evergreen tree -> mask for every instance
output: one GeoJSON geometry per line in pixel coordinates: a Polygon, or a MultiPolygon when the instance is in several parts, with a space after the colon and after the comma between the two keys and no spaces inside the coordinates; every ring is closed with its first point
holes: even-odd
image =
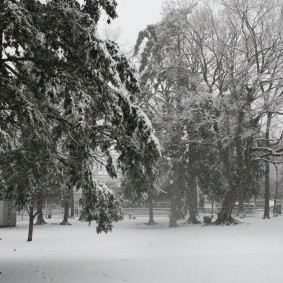
{"type": "Polygon", "coordinates": [[[197,198],[195,197],[196,185],[196,175],[192,173],[192,166],[190,153],[192,155],[194,145],[189,145],[188,136],[188,132],[192,131],[192,127],[188,112],[187,102],[193,97],[198,95],[196,86],[198,79],[198,75],[195,68],[191,64],[190,60],[193,59],[189,54],[184,28],[187,16],[191,11],[195,4],[183,1],[174,6],[169,4],[165,7],[163,20],[157,26],[148,26],[145,31],[140,32],[136,47],[136,55],[142,49],[140,70],[141,74],[141,84],[145,92],[149,94],[145,96],[148,105],[148,109],[155,117],[155,123],[159,138],[162,140],[163,156],[162,167],[161,171],[165,172],[163,179],[171,200],[171,209],[169,226],[173,227],[177,225],[177,220],[180,216],[181,208],[181,199],[184,195],[190,202],[193,222],[197,224],[196,213],[197,198]],[[141,49],[143,41],[147,39],[145,46],[141,49]]]}
{"type": "MultiPolygon", "coordinates": [[[[131,99],[139,90],[134,68],[120,51],[116,43],[108,40],[102,41],[97,34],[97,25],[102,9],[106,12],[109,21],[116,17],[116,1],[102,0],[97,1],[87,0],[82,4],[74,0],[52,0],[44,2],[33,0],[7,1],[1,2],[1,19],[0,23],[1,45],[1,63],[0,67],[1,79],[0,113],[1,157],[1,175],[6,185],[6,195],[29,205],[32,209],[35,190],[45,190],[51,186],[55,188],[77,185],[83,190],[83,218],[89,221],[95,220],[98,224],[97,232],[112,230],[112,221],[117,221],[122,218],[120,207],[121,200],[103,185],[96,180],[93,169],[98,164],[105,166],[110,176],[116,177],[116,170],[111,152],[115,150],[119,155],[119,165],[126,176],[138,176],[138,171],[148,175],[153,174],[155,163],[159,156],[158,142],[149,121],[140,108],[132,104],[131,99]],[[12,167],[9,175],[5,173],[8,163],[12,167]]],[[[147,192],[148,188],[144,186],[136,195],[147,192]]]]}

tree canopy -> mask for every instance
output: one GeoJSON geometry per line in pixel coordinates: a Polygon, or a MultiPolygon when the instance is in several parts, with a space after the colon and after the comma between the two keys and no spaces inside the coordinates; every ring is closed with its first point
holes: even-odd
{"type": "Polygon", "coordinates": [[[199,186],[209,195],[223,199],[222,210],[217,223],[233,223],[231,216],[232,209],[237,199],[243,205],[244,199],[256,193],[259,189],[258,181],[262,178],[264,170],[266,174],[266,188],[269,188],[269,164],[274,156],[282,156],[282,136],[280,131],[271,132],[273,118],[281,114],[282,104],[282,1],[243,1],[233,0],[217,1],[217,5],[212,1],[168,1],[164,8],[163,17],[160,23],[149,26],[139,34],[135,50],[136,55],[140,57],[140,70],[142,91],[146,94],[142,102],[157,126],[158,137],[162,140],[162,146],[165,168],[164,182],[172,189],[171,207],[176,207],[176,199],[182,199],[182,187],[189,191],[192,184],[196,186],[196,177],[199,186]]]}
{"type": "MultiPolygon", "coordinates": [[[[1,81],[0,112],[0,145],[1,163],[0,172],[6,195],[12,195],[18,203],[21,194],[21,202],[32,204],[31,195],[36,196],[36,188],[48,187],[57,190],[65,184],[76,185],[83,190],[84,218],[89,221],[98,221],[97,232],[111,230],[112,222],[121,219],[120,199],[95,179],[94,166],[104,166],[111,177],[116,177],[118,167],[127,175],[147,176],[151,172],[155,172],[155,162],[160,156],[159,145],[150,122],[141,109],[133,104],[133,96],[139,92],[139,88],[134,67],[120,51],[118,46],[114,41],[100,39],[97,33],[97,24],[103,9],[110,21],[117,17],[115,0],[84,1],[82,5],[76,0],[52,0],[44,2],[33,0],[1,1],[0,42],[1,53],[0,64],[1,81]],[[113,152],[118,153],[118,162],[114,162],[113,152]]],[[[141,192],[146,192],[148,187],[143,187],[141,192]]]]}

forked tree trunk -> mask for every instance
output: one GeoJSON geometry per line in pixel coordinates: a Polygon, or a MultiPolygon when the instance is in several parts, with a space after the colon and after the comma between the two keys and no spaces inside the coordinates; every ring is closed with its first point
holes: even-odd
{"type": "MultiPolygon", "coordinates": [[[[228,192],[225,196],[222,202],[222,207],[220,211],[217,215],[218,215],[216,221],[212,224],[221,225],[228,225],[241,223],[239,221],[235,220],[232,216],[232,211],[238,198],[239,188],[240,188],[242,176],[241,175],[242,170],[241,169],[241,158],[242,158],[239,150],[238,151],[236,156],[237,167],[237,171],[235,172],[233,178],[232,176],[228,177],[231,179],[228,181],[229,186],[229,190],[228,192]]],[[[225,152],[224,159],[223,159],[227,176],[229,176],[231,169],[230,165],[228,161],[229,157],[233,156],[231,150],[229,151],[231,152],[225,152]]],[[[239,149],[239,148],[240,143],[237,143],[237,144],[236,148],[239,149]]]]}
{"type": "Polygon", "coordinates": [[[237,188],[235,185],[232,190],[231,189],[225,197],[222,204],[222,208],[220,212],[219,214],[218,212],[218,217],[214,224],[219,225],[219,224],[226,225],[237,224],[240,222],[236,220],[231,216],[233,208],[237,199],[237,188]]]}
{"type": "Polygon", "coordinates": [[[157,223],[154,221],[154,217],[153,204],[153,200],[151,197],[149,200],[149,220],[148,225],[154,225],[157,223]]]}
{"type": "Polygon", "coordinates": [[[196,177],[192,175],[189,187],[189,193],[188,197],[189,205],[189,217],[187,221],[187,223],[192,224],[199,224],[200,222],[197,218],[198,211],[197,204],[197,186],[196,177]]]}

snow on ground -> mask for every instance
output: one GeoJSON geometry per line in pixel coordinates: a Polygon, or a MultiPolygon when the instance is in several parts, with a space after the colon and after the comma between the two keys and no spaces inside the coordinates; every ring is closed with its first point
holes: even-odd
{"type": "Polygon", "coordinates": [[[283,282],[283,215],[269,220],[263,220],[258,217],[246,217],[243,224],[234,226],[217,226],[187,225],[181,222],[179,228],[168,228],[168,217],[155,218],[159,224],[153,227],[145,225],[147,218],[128,219],[116,224],[112,233],[97,235],[95,231],[95,225],[89,225],[72,219],[72,226],[63,226],[57,225],[60,219],[50,219],[48,225],[34,227],[34,242],[27,242],[27,222],[20,222],[16,228],[0,228],[0,283],[39,283],[44,282],[71,283],[84,282],[107,283],[111,282],[150,283],[181,283],[185,282],[198,283],[202,282],[215,283],[231,283],[235,282],[262,283],[283,282]]]}

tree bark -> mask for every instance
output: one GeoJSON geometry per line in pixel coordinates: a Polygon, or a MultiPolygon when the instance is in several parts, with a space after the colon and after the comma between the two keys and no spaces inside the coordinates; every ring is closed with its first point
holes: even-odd
{"type": "Polygon", "coordinates": [[[265,163],[265,175],[264,173],[265,179],[265,192],[264,190],[265,201],[264,212],[263,219],[270,219],[270,208],[269,204],[270,196],[270,188],[269,171],[270,173],[269,163],[267,160],[265,163]]]}
{"type": "MultiPolygon", "coordinates": [[[[264,173],[265,179],[265,203],[263,219],[270,219],[270,208],[269,204],[270,198],[270,165],[268,161],[266,161],[265,164],[265,175],[264,173]]],[[[269,147],[270,145],[269,138],[270,140],[270,128],[271,124],[272,114],[273,113],[269,112],[267,114],[267,120],[265,137],[266,141],[266,147],[269,147]]],[[[265,158],[268,159],[269,159],[269,157],[265,158]]]]}
{"type": "MultiPolygon", "coordinates": [[[[218,214],[218,216],[214,224],[219,225],[217,224],[228,225],[233,224],[237,224],[240,222],[232,218],[231,214],[237,200],[238,196],[238,190],[241,182],[240,181],[241,179],[239,175],[238,167],[234,168],[234,166],[235,165],[231,164],[230,158],[233,157],[233,153],[231,150],[227,151],[228,150],[226,150],[220,151],[223,157],[224,166],[225,174],[226,174],[229,186],[229,189],[223,200],[222,205],[221,211],[218,214]],[[232,176],[231,175],[231,170],[234,169],[234,172],[232,176]],[[235,168],[237,168],[237,172],[235,172],[235,168]]],[[[239,165],[239,161],[237,160],[238,161],[233,160],[233,163],[237,161],[237,166],[239,165]]]]}
{"type": "MultiPolygon", "coordinates": [[[[2,66],[3,62],[2,64],[3,50],[3,31],[1,28],[0,33],[0,70],[2,73],[2,66]]],[[[0,0],[0,13],[2,14],[4,11],[4,0],[0,0]]]]}
{"type": "Polygon", "coordinates": [[[183,209],[183,213],[182,211],[183,215],[182,214],[183,218],[186,218],[187,212],[188,214],[189,206],[189,201],[188,196],[187,194],[185,201],[183,209]]]}
{"type": "Polygon", "coordinates": [[[47,218],[50,219],[52,218],[52,207],[50,202],[48,202],[47,205],[47,218]]]}
{"type": "Polygon", "coordinates": [[[62,225],[72,225],[68,222],[69,216],[69,210],[70,204],[69,197],[65,197],[64,202],[64,214],[63,221],[59,224],[62,225]]]}
{"type": "MultiPolygon", "coordinates": [[[[3,66],[3,61],[2,63],[3,55],[3,39],[4,33],[2,29],[0,31],[0,87],[4,86],[3,85],[3,71],[4,73],[3,66]]],[[[0,13],[3,14],[4,12],[4,0],[0,0],[0,13]]]]}
{"type": "Polygon", "coordinates": [[[243,110],[240,110],[238,114],[237,123],[235,142],[236,157],[235,155],[235,157],[237,174],[236,175],[237,180],[234,180],[234,183],[236,183],[236,188],[238,195],[238,211],[237,215],[241,218],[245,218],[244,209],[244,185],[243,170],[244,166],[242,138],[241,137],[243,130],[243,123],[244,115],[245,115],[243,110]]]}
{"type": "MultiPolygon", "coordinates": [[[[243,170],[244,164],[243,160],[242,139],[242,125],[244,117],[244,110],[239,110],[237,118],[237,124],[234,142],[234,146],[231,151],[230,149],[224,157],[224,163],[227,171],[227,175],[230,189],[228,193],[225,197],[222,204],[222,208],[219,214],[217,220],[213,223],[218,224],[229,225],[233,224],[237,224],[240,222],[231,217],[231,214],[237,200],[239,200],[239,209],[243,214],[243,201],[244,197],[243,176],[243,170]],[[234,158],[232,163],[228,160],[231,158],[234,158]],[[234,171],[232,175],[231,176],[231,171],[234,171]]],[[[234,90],[233,92],[236,96],[237,92],[238,91],[234,90]]]]}
{"type": "Polygon", "coordinates": [[[199,224],[200,222],[197,218],[198,209],[197,206],[197,186],[196,177],[193,175],[192,174],[189,186],[189,193],[188,197],[189,205],[189,217],[187,221],[187,223],[192,224],[199,224]]]}
{"type": "Polygon", "coordinates": [[[153,200],[150,196],[149,201],[149,220],[148,225],[154,225],[157,223],[154,221],[154,217],[153,204],[153,200]]]}
{"type": "Polygon", "coordinates": [[[221,210],[216,221],[213,223],[217,225],[221,224],[226,225],[237,224],[240,222],[236,220],[231,216],[233,208],[237,199],[237,187],[235,186],[233,186],[233,190],[232,188],[225,197],[223,201],[221,210]]]}
{"type": "MultiPolygon", "coordinates": [[[[177,227],[178,213],[178,209],[180,185],[180,175],[181,169],[179,164],[180,160],[180,152],[181,136],[180,129],[176,128],[175,148],[175,152],[176,156],[174,158],[175,165],[174,170],[175,179],[173,185],[173,191],[171,197],[171,209],[170,214],[169,227],[177,227]]],[[[181,104],[181,96],[182,98],[181,89],[181,65],[182,61],[181,54],[181,40],[179,32],[179,27],[180,23],[178,21],[177,49],[177,65],[176,88],[176,113],[178,117],[181,112],[182,105],[181,104]]]]}
{"type": "Polygon", "coordinates": [[[34,212],[33,203],[31,203],[28,208],[29,218],[29,227],[28,234],[28,238],[27,242],[32,241],[33,237],[33,231],[34,223],[34,219],[36,215],[35,213],[34,215],[34,212]]]}
{"type": "Polygon", "coordinates": [[[275,191],[274,200],[273,215],[274,217],[278,216],[277,206],[278,190],[279,183],[278,176],[278,164],[274,164],[276,171],[276,184],[275,191]]]}
{"type": "Polygon", "coordinates": [[[173,193],[174,194],[171,198],[171,205],[170,214],[169,227],[177,227],[178,211],[178,199],[179,195],[177,191],[175,189],[173,193]]]}
{"type": "Polygon", "coordinates": [[[239,203],[237,216],[241,217],[239,218],[243,218],[245,217],[244,204],[243,189],[244,188],[240,185],[239,189],[238,200],[239,203]]]}
{"type": "Polygon", "coordinates": [[[264,191],[265,201],[264,212],[263,219],[270,219],[270,211],[269,213],[270,208],[269,204],[270,196],[270,188],[269,171],[270,171],[269,167],[269,163],[267,160],[265,163],[265,175],[264,173],[265,179],[265,193],[264,191]]]}
{"type": "Polygon", "coordinates": [[[70,218],[73,218],[71,219],[75,218],[75,209],[74,204],[75,206],[74,201],[74,190],[72,189],[70,193],[70,199],[71,209],[70,218]]]}
{"type": "Polygon", "coordinates": [[[41,195],[40,195],[39,199],[37,201],[37,220],[35,224],[36,225],[42,225],[47,224],[44,219],[43,216],[43,199],[41,195]]]}

